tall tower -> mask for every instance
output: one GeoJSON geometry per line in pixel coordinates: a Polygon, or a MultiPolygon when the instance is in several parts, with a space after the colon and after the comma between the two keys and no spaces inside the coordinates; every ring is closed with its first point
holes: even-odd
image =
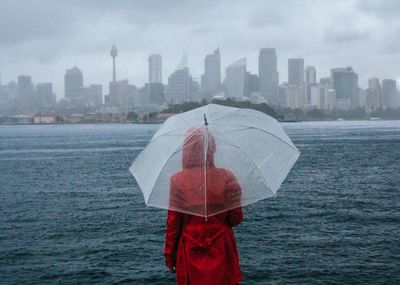
{"type": "Polygon", "coordinates": [[[279,88],[279,74],[277,68],[277,56],[275,48],[262,48],[259,52],[258,62],[259,78],[259,90],[262,96],[266,99],[269,104],[275,105],[279,104],[278,92],[279,88]]]}
{"type": "Polygon", "coordinates": [[[213,53],[214,54],[210,54],[206,55],[204,62],[204,73],[201,78],[201,87],[202,91],[215,92],[219,90],[221,82],[221,78],[220,55],[219,49],[215,49],[213,53]]]}
{"type": "Polygon", "coordinates": [[[64,78],[64,86],[65,88],[64,95],[66,98],[73,99],[79,98],[82,94],[81,95],[83,84],[83,75],[81,70],[75,66],[73,68],[69,69],[66,70],[64,78]]]}
{"type": "Polygon", "coordinates": [[[162,59],[161,55],[157,54],[153,54],[148,57],[149,70],[149,82],[150,84],[155,83],[162,83],[162,59]]]}
{"type": "Polygon", "coordinates": [[[245,96],[245,89],[246,67],[246,58],[243,58],[236,61],[230,65],[226,68],[225,86],[227,93],[228,97],[235,98],[241,98],[245,96]]]}
{"type": "Polygon", "coordinates": [[[116,81],[116,68],[115,59],[118,54],[118,52],[115,45],[113,45],[111,49],[110,54],[113,59],[113,83],[117,82],[116,81]]]}

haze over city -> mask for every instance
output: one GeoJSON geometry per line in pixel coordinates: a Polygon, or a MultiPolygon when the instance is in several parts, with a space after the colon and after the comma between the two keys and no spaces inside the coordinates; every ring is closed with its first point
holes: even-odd
{"type": "Polygon", "coordinates": [[[330,68],[351,66],[358,75],[359,85],[366,88],[370,77],[399,79],[400,22],[397,16],[400,9],[400,2],[396,1],[252,1],[252,5],[237,1],[117,1],[58,1],[42,0],[37,1],[2,1],[0,12],[0,70],[3,84],[22,74],[32,75],[32,82],[52,82],[58,100],[64,97],[64,71],[76,65],[81,69],[84,75],[84,84],[94,83],[103,84],[103,94],[108,94],[108,84],[112,76],[110,48],[113,44],[117,45],[119,53],[117,60],[118,67],[117,80],[128,79],[131,84],[141,86],[148,81],[148,55],[155,53],[161,54],[163,61],[163,79],[164,83],[180,62],[184,50],[188,51],[188,65],[191,75],[199,81],[204,71],[204,56],[219,47],[221,54],[221,75],[225,77],[225,67],[241,57],[247,57],[247,71],[258,73],[258,49],[265,47],[276,47],[280,82],[287,81],[287,58],[303,57],[306,65],[315,65],[318,77],[330,76],[330,68]]]}

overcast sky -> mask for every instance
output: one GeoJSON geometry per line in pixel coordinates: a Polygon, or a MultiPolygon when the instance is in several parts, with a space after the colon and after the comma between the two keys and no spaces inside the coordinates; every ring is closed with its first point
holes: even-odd
{"type": "Polygon", "coordinates": [[[76,65],[84,72],[84,84],[103,83],[104,93],[108,93],[108,83],[112,77],[110,49],[114,43],[120,52],[117,58],[117,79],[126,79],[140,87],[147,81],[147,58],[150,53],[160,53],[163,57],[163,83],[177,66],[184,50],[188,51],[189,67],[193,77],[199,78],[203,71],[204,56],[219,47],[221,52],[223,77],[227,65],[239,58],[247,57],[248,71],[258,73],[257,62],[259,49],[263,47],[273,47],[277,49],[280,81],[287,80],[287,59],[291,57],[303,57],[306,65],[316,65],[318,77],[327,76],[332,67],[352,66],[359,75],[360,85],[366,87],[368,77],[400,79],[400,1],[396,0],[261,0],[257,1],[211,0],[157,0],[130,1],[120,0],[25,0],[0,0],[0,69],[3,84],[22,74],[32,75],[33,82],[53,82],[58,99],[63,97],[63,77],[66,69],[76,65]]]}

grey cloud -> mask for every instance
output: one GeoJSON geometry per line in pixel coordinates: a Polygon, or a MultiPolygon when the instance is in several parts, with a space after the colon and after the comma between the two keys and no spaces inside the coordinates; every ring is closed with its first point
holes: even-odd
{"type": "Polygon", "coordinates": [[[329,29],[325,31],[324,36],[324,40],[328,43],[349,43],[351,42],[364,40],[369,38],[369,33],[365,32],[362,32],[354,30],[341,30],[329,29]]]}
{"type": "Polygon", "coordinates": [[[398,20],[399,19],[400,9],[400,1],[396,0],[359,0],[357,5],[360,10],[364,12],[378,17],[384,19],[393,18],[398,20]]]}
{"type": "Polygon", "coordinates": [[[398,61],[395,56],[391,62],[387,59],[399,45],[398,35],[394,36],[396,28],[396,17],[391,17],[389,21],[383,15],[399,11],[397,1],[381,1],[375,6],[375,1],[361,0],[283,0],[279,1],[267,0],[239,1],[225,0],[68,0],[1,0],[0,5],[0,61],[3,78],[14,78],[19,74],[32,72],[33,77],[53,82],[59,97],[63,94],[63,73],[76,62],[90,81],[102,83],[106,91],[110,75],[110,64],[109,49],[112,44],[116,44],[119,50],[118,63],[118,76],[141,86],[147,78],[147,55],[155,52],[163,54],[164,82],[180,60],[183,48],[189,51],[189,65],[192,75],[198,78],[203,71],[204,55],[219,46],[222,54],[222,70],[234,60],[244,56],[248,57],[248,70],[257,73],[257,58],[259,49],[263,47],[277,47],[281,80],[285,80],[287,69],[287,57],[305,56],[307,64],[317,65],[319,74],[325,74],[334,65],[353,65],[360,74],[367,70],[368,60],[374,54],[378,56],[386,52],[385,67],[388,73],[397,71],[398,61]],[[380,18],[375,27],[368,26],[369,19],[376,20],[378,14],[380,18]],[[360,65],[356,58],[365,58],[366,62],[360,65]],[[334,51],[340,45],[340,53],[334,51]]]}

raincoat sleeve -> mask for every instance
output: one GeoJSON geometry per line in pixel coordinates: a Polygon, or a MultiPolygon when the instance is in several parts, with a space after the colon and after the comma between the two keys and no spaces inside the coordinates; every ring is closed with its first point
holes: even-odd
{"type": "MultiPolygon", "coordinates": [[[[183,218],[181,213],[172,210],[168,210],[168,213],[166,223],[166,230],[165,243],[164,254],[166,257],[171,256],[176,256],[177,249],[179,240],[181,233],[183,218]]],[[[171,178],[170,191],[170,206],[175,206],[173,205],[177,202],[171,197],[175,197],[175,193],[177,189],[174,182],[174,178],[171,178]]]]}
{"type": "Polygon", "coordinates": [[[168,214],[166,224],[166,235],[165,240],[164,255],[169,255],[176,256],[177,249],[179,240],[181,234],[182,218],[180,213],[172,210],[168,210],[168,214]]]}
{"type": "Polygon", "coordinates": [[[241,190],[240,186],[235,177],[232,173],[228,171],[227,176],[228,178],[226,182],[226,202],[229,203],[225,206],[228,208],[231,208],[236,206],[236,208],[228,211],[227,216],[227,222],[231,227],[235,227],[241,223],[243,219],[243,212],[241,206],[241,190]]]}
{"type": "Polygon", "coordinates": [[[243,218],[243,212],[241,207],[239,207],[232,210],[228,211],[227,218],[227,223],[230,225],[228,226],[235,227],[237,226],[242,222],[243,218]]]}

